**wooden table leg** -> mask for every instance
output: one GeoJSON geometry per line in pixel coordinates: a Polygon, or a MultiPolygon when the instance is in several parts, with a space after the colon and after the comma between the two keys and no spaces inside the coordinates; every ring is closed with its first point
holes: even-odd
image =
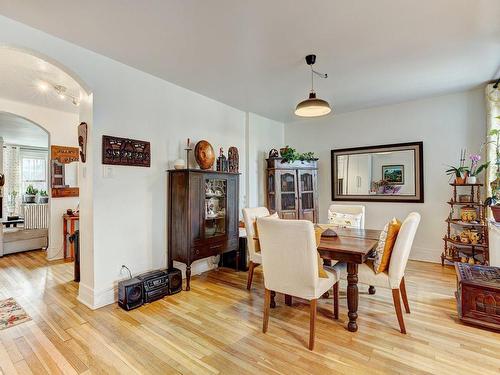
{"type": "MultiPolygon", "coordinates": [[[[75,231],[75,220],[70,220],[70,235],[73,235],[75,231]]],[[[74,251],[74,240],[70,245],[70,249],[71,259],[73,260],[75,256],[74,251]]]]}
{"type": "Polygon", "coordinates": [[[270,307],[273,308],[277,307],[276,306],[275,299],[276,293],[275,291],[271,291],[270,307]]]}
{"type": "Polygon", "coordinates": [[[190,291],[190,286],[191,270],[191,266],[190,264],[186,266],[186,291],[190,291]]]}
{"type": "Polygon", "coordinates": [[[64,259],[68,258],[67,257],[67,223],[65,218],[63,216],[63,249],[64,259]]]}
{"type": "Polygon", "coordinates": [[[358,316],[357,312],[358,306],[358,264],[354,263],[347,263],[347,282],[348,280],[347,293],[348,311],[349,322],[347,327],[350,332],[357,332],[358,328],[356,321],[358,316]]]}

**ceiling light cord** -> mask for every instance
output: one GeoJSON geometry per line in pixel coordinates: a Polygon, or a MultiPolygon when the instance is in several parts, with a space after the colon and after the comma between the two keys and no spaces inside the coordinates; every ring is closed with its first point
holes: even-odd
{"type": "Polygon", "coordinates": [[[328,76],[326,73],[321,73],[317,71],[315,71],[312,67],[312,65],[310,65],[311,73],[311,92],[314,93],[314,75],[316,75],[321,78],[325,79],[329,77],[328,76]]]}
{"type": "Polygon", "coordinates": [[[311,71],[311,92],[314,93],[314,71],[312,67],[312,65],[310,65],[311,71]]]}

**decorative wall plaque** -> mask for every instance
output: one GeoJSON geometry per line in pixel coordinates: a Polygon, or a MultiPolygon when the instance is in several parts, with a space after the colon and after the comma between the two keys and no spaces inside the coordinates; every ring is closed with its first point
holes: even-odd
{"type": "Polygon", "coordinates": [[[87,125],[85,122],[81,122],[78,126],[78,143],[80,147],[80,158],[82,163],[85,163],[86,161],[87,138],[87,125]]]}
{"type": "Polygon", "coordinates": [[[63,164],[68,164],[74,162],[79,162],[79,149],[76,147],[61,146],[53,145],[51,148],[51,160],[56,160],[63,164]]]}
{"type": "Polygon", "coordinates": [[[118,165],[131,166],[150,167],[151,158],[150,149],[150,142],[136,140],[132,139],[103,135],[102,148],[102,164],[118,165]]]}

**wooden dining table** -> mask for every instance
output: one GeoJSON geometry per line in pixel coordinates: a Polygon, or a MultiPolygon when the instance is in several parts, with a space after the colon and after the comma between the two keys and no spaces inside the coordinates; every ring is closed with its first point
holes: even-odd
{"type": "MultiPolygon", "coordinates": [[[[377,230],[363,229],[331,228],[337,233],[337,237],[321,237],[321,241],[318,250],[323,259],[347,262],[347,293],[348,315],[349,321],[347,327],[348,331],[355,332],[358,330],[357,320],[358,298],[358,265],[365,263],[377,245],[381,231],[377,230]]],[[[318,225],[323,228],[329,228],[329,225],[318,225]]],[[[374,294],[374,288],[370,287],[374,294]]]]}

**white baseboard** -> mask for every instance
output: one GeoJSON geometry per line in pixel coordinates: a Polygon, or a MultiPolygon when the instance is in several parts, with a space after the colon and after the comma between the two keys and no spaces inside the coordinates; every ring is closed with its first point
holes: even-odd
{"type": "Polygon", "coordinates": [[[107,305],[112,304],[117,301],[117,287],[113,286],[106,288],[97,291],[85,285],[80,282],[79,288],[79,292],[77,300],[85,305],[91,309],[94,310],[107,305]]]}
{"type": "MultiPolygon", "coordinates": [[[[93,289],[80,282],[77,300],[93,310],[117,302],[118,298],[118,280],[114,284],[114,285],[98,290],[93,289]]],[[[191,275],[194,276],[210,270],[214,268],[214,266],[211,257],[193,263],[191,269],[191,275]]],[[[175,266],[181,270],[183,279],[185,278],[185,265],[180,263],[174,262],[175,266]]]]}
{"type": "Polygon", "coordinates": [[[58,247],[53,247],[49,246],[47,249],[47,260],[51,261],[52,260],[56,260],[63,259],[63,249],[58,247]]]}
{"type": "Polygon", "coordinates": [[[414,246],[410,254],[410,259],[413,260],[429,262],[436,263],[441,263],[441,254],[442,250],[438,249],[420,247],[414,246]]]}
{"type": "Polygon", "coordinates": [[[77,300],[83,304],[91,309],[94,309],[94,296],[93,289],[80,282],[79,285],[79,290],[77,298],[77,300]]]}

